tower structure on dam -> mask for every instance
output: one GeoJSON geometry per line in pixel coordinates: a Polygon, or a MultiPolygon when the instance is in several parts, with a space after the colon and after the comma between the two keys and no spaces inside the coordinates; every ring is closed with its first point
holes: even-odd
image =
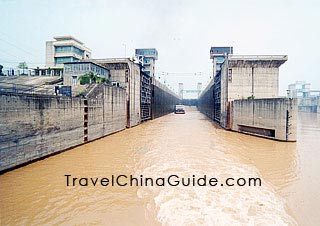
{"type": "Polygon", "coordinates": [[[241,132],[248,133],[280,140],[292,141],[296,140],[296,119],[297,103],[296,99],[288,98],[279,98],[279,67],[289,59],[286,55],[233,55],[233,47],[212,47],[210,50],[210,58],[213,59],[213,71],[214,77],[199,97],[199,109],[208,116],[225,128],[241,132]]]}
{"type": "Polygon", "coordinates": [[[183,99],[184,86],[183,83],[179,83],[178,86],[179,84],[178,94],[181,99],[183,99]]]}
{"type": "Polygon", "coordinates": [[[215,76],[221,69],[222,64],[223,64],[225,59],[228,55],[229,54],[233,54],[233,47],[211,47],[210,52],[210,59],[212,59],[213,65],[213,77],[215,77],[215,76]]]}
{"type": "Polygon", "coordinates": [[[199,82],[197,84],[197,89],[198,93],[197,94],[197,98],[199,98],[202,88],[202,84],[203,83],[199,82]]]}
{"type": "Polygon", "coordinates": [[[135,49],[135,56],[139,61],[139,63],[143,66],[142,69],[145,73],[153,78],[154,78],[155,74],[155,62],[158,58],[158,51],[154,48],[143,48],[141,49],[135,49]]]}

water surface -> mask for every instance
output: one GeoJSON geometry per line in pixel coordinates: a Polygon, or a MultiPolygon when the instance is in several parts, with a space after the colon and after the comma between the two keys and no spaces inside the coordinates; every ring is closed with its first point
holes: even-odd
{"type": "Polygon", "coordinates": [[[316,226],[320,221],[319,210],[320,168],[318,162],[320,155],[320,116],[315,114],[299,114],[298,142],[294,143],[279,142],[223,130],[216,126],[201,113],[190,107],[185,115],[177,115],[171,114],[56,155],[4,174],[0,176],[1,214],[1,225],[140,225],[186,226],[191,225],[295,225],[316,226]],[[76,177],[108,177],[113,174],[141,175],[153,177],[175,174],[180,176],[201,175],[205,174],[219,178],[236,177],[262,177],[262,187],[121,187],[67,187],[65,174],[70,174],[76,177]]]}

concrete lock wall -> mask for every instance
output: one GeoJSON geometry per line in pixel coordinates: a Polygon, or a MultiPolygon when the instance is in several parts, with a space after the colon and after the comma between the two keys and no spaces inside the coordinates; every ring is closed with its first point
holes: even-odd
{"type": "Polygon", "coordinates": [[[157,118],[170,113],[174,112],[175,108],[175,105],[181,103],[181,99],[173,92],[167,88],[167,87],[156,80],[153,80],[152,91],[152,119],[157,118]]]}
{"type": "Polygon", "coordinates": [[[140,100],[140,66],[132,61],[128,58],[109,58],[105,59],[94,59],[93,61],[104,66],[106,68],[110,70],[110,81],[115,81],[120,82],[121,86],[126,89],[126,96],[127,100],[126,109],[128,117],[127,118],[127,128],[132,127],[137,125],[141,123],[140,100]]]}
{"type": "Polygon", "coordinates": [[[198,103],[198,107],[199,111],[206,115],[208,117],[214,120],[214,96],[213,98],[214,92],[213,88],[214,89],[213,85],[199,98],[198,103]]]}
{"type": "Polygon", "coordinates": [[[24,95],[6,94],[0,93],[0,116],[1,120],[0,133],[0,171],[4,170],[53,153],[83,143],[83,102],[78,98],[59,98],[36,95],[24,95]]]}
{"type": "Polygon", "coordinates": [[[229,67],[228,70],[229,75],[228,82],[228,100],[245,99],[253,95],[255,99],[264,98],[274,98],[278,97],[279,72],[279,68],[275,67],[272,68],[268,67],[229,67]]]}
{"type": "Polygon", "coordinates": [[[138,65],[131,64],[133,65],[129,65],[123,69],[110,69],[111,79],[112,81],[116,81],[120,82],[121,86],[122,84],[126,90],[126,94],[127,104],[126,106],[128,114],[127,123],[127,128],[131,127],[136,126],[141,123],[140,114],[140,70],[138,66],[138,65]]]}
{"type": "Polygon", "coordinates": [[[297,99],[277,98],[271,98],[269,99],[238,100],[231,101],[231,129],[235,131],[247,133],[271,138],[284,141],[296,141],[297,117],[297,99]]]}
{"type": "MultiPolygon", "coordinates": [[[[269,138],[286,141],[296,141],[297,106],[297,99],[278,98],[256,99],[244,99],[228,101],[226,89],[228,89],[227,76],[221,77],[221,120],[216,122],[224,128],[244,133],[248,133],[269,138]]],[[[213,120],[214,120],[214,114],[215,110],[214,105],[214,85],[212,81],[200,96],[198,103],[198,109],[204,114],[213,120]]]]}
{"type": "Polygon", "coordinates": [[[129,127],[135,126],[141,123],[140,100],[140,88],[141,84],[140,69],[138,65],[132,63],[128,66],[130,67],[129,83],[130,103],[130,118],[129,127]]]}
{"type": "Polygon", "coordinates": [[[227,73],[228,69],[227,64],[223,64],[221,70],[221,92],[220,97],[221,95],[221,102],[220,100],[221,106],[220,105],[221,111],[221,115],[220,124],[223,128],[227,128],[228,120],[227,122],[228,114],[227,110],[228,96],[228,78],[227,73]]]}
{"type": "Polygon", "coordinates": [[[87,100],[79,98],[75,98],[38,95],[14,94],[0,93],[0,171],[6,170],[17,166],[64,150],[84,143],[85,129],[87,129],[87,142],[121,130],[125,129],[126,125],[125,94],[125,90],[117,87],[102,86],[103,93],[95,98],[92,97],[87,100]],[[88,116],[86,124],[85,115],[85,111],[86,107],[88,116]]]}
{"type": "Polygon", "coordinates": [[[88,100],[88,142],[96,139],[118,131],[122,130],[126,128],[126,111],[125,90],[121,88],[109,86],[100,83],[94,92],[87,96],[88,100]]]}

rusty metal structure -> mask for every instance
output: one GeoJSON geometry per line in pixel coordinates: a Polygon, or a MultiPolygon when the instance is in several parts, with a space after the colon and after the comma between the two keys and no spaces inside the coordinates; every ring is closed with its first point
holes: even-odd
{"type": "Polygon", "coordinates": [[[152,86],[151,81],[152,81],[151,77],[148,74],[141,70],[141,77],[140,96],[141,121],[145,121],[151,119],[151,104],[152,86]]]}

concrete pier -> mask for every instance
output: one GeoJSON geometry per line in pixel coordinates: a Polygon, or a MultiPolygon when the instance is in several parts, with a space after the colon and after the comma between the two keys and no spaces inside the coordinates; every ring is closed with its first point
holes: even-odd
{"type": "Polygon", "coordinates": [[[198,108],[203,113],[215,121],[221,126],[226,129],[242,132],[284,141],[296,141],[296,130],[297,100],[278,97],[279,83],[279,67],[287,61],[288,57],[284,55],[231,55],[229,48],[211,47],[211,55],[214,65],[214,77],[200,96],[198,108]],[[227,48],[228,52],[221,52],[226,50],[227,48]]]}
{"type": "Polygon", "coordinates": [[[268,99],[237,100],[231,101],[230,118],[230,126],[231,130],[279,140],[286,141],[296,141],[296,134],[297,108],[296,110],[297,103],[297,99],[275,98],[270,98],[268,99]]]}

